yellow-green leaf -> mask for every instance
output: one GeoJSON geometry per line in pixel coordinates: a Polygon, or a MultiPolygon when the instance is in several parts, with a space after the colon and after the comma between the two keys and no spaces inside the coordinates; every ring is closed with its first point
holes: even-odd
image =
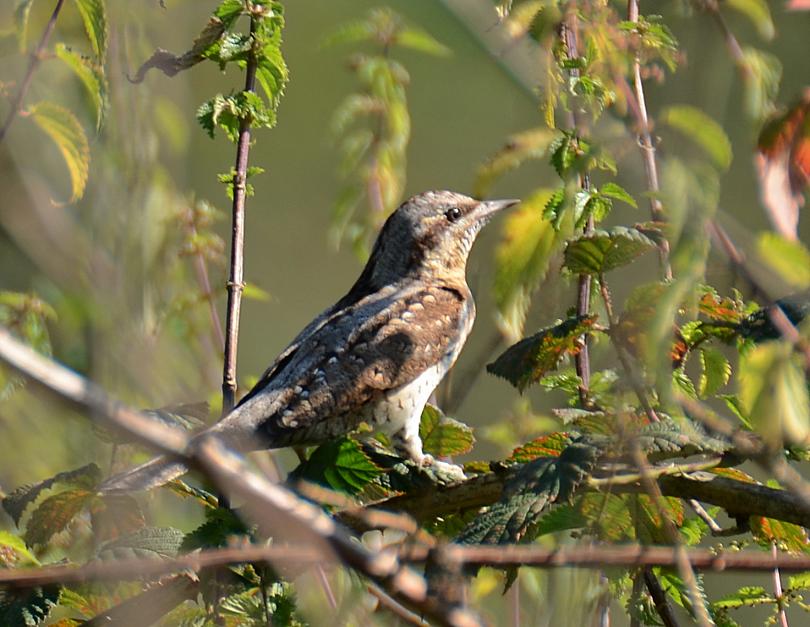
{"type": "Polygon", "coordinates": [[[40,562],[29,550],[22,539],[8,531],[0,530],[0,568],[5,568],[25,566],[39,566],[40,562]]]}
{"type": "Polygon", "coordinates": [[[425,452],[437,457],[444,457],[463,454],[471,450],[475,441],[471,428],[460,422],[446,416],[438,409],[431,405],[426,405],[421,416],[419,432],[425,452]]]}
{"type": "Polygon", "coordinates": [[[698,108],[687,105],[675,105],[665,108],[659,118],[661,122],[680,132],[704,150],[719,168],[728,169],[732,159],[732,150],[731,143],[721,125],[698,108]]]}
{"type": "Polygon", "coordinates": [[[79,54],[60,42],[55,46],[55,54],[60,59],[75,73],[87,90],[94,107],[96,115],[96,129],[101,127],[106,107],[106,97],[107,87],[102,67],[89,58],[79,54]]]}
{"type": "Polygon", "coordinates": [[[69,171],[71,183],[71,193],[70,202],[75,202],[81,198],[84,192],[89,172],[89,164],[90,156],[88,140],[82,127],[72,112],[61,106],[47,101],[41,101],[28,109],[28,113],[32,120],[54,141],[62,155],[69,171]]]}
{"type": "Polygon", "coordinates": [[[82,18],[87,35],[94,52],[98,58],[103,60],[106,51],[107,39],[107,21],[104,0],[75,0],[76,6],[82,18]]]}
{"type": "Polygon", "coordinates": [[[714,395],[719,389],[728,383],[731,375],[731,365],[724,355],[718,349],[703,347],[700,352],[700,361],[702,369],[698,387],[700,396],[704,398],[714,395]]]}
{"type": "Polygon", "coordinates": [[[655,243],[649,238],[638,230],[624,227],[615,227],[607,231],[597,230],[570,241],[567,246],[564,253],[565,265],[571,272],[578,274],[601,274],[631,262],[638,257],[655,248],[655,243]]]}
{"type": "Polygon", "coordinates": [[[799,241],[791,241],[773,232],[765,232],[760,235],[757,242],[757,250],[761,260],[778,273],[783,280],[799,288],[810,288],[810,250],[799,241]]]}
{"type": "Polygon", "coordinates": [[[746,16],[756,28],[761,37],[767,40],[773,39],[775,33],[775,29],[769,8],[767,4],[766,0],[726,0],[727,5],[746,16]]]}

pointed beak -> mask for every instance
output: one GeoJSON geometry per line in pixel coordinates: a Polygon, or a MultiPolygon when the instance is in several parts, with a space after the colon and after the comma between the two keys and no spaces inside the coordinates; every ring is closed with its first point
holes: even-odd
{"type": "Polygon", "coordinates": [[[504,200],[481,201],[475,211],[476,217],[480,220],[488,221],[495,213],[520,203],[520,199],[506,199],[504,200]]]}

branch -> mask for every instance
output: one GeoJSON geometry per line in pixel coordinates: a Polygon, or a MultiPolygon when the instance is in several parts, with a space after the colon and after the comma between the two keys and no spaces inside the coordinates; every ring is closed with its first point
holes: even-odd
{"type": "Polygon", "coordinates": [[[18,93],[12,103],[11,108],[3,125],[0,129],[0,142],[2,142],[13,121],[19,113],[24,99],[30,87],[34,73],[41,60],[43,51],[51,34],[55,27],[56,21],[61,10],[64,0],[57,0],[56,4],[43,32],[39,42],[36,48],[31,54],[28,67],[20,86],[18,93]]]}
{"type": "MultiPolygon", "coordinates": [[[[237,386],[236,369],[241,303],[244,286],[244,236],[246,187],[247,171],[251,132],[251,120],[245,116],[240,122],[235,168],[233,179],[232,230],[229,278],[227,284],[228,297],[227,302],[225,347],[222,384],[223,402],[222,413],[224,417],[234,406],[237,386]]],[[[255,92],[257,63],[255,51],[255,32],[258,18],[251,16],[250,26],[251,42],[251,49],[246,66],[245,92],[255,92]]]]}
{"type": "Polygon", "coordinates": [[[427,588],[424,578],[399,561],[394,554],[372,552],[353,538],[345,528],[323,512],[321,508],[300,498],[287,488],[273,483],[253,472],[241,457],[230,451],[213,435],[198,437],[191,441],[184,432],[168,427],[141,413],[112,400],[102,389],[49,359],[39,355],[16,339],[4,328],[0,326],[0,358],[22,374],[28,376],[89,412],[92,418],[127,432],[139,440],[168,455],[181,458],[199,467],[224,490],[241,496],[246,501],[245,508],[264,531],[270,531],[276,539],[295,537],[305,542],[313,549],[319,548],[319,560],[326,560],[332,552],[345,564],[372,580],[401,602],[442,624],[456,626],[481,624],[475,616],[460,608],[439,605],[427,598],[427,588]]]}

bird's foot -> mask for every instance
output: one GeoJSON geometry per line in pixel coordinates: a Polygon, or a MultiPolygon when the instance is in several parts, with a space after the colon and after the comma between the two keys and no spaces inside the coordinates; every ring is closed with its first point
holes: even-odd
{"type": "Polygon", "coordinates": [[[467,478],[461,466],[437,460],[431,455],[425,454],[420,461],[419,466],[424,471],[432,477],[436,479],[438,483],[454,483],[466,480],[467,478]]]}

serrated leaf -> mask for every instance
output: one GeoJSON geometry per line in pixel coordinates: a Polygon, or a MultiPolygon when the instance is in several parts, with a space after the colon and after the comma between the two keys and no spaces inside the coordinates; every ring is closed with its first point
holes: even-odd
{"type": "Polygon", "coordinates": [[[96,493],[90,490],[75,488],[51,496],[42,501],[32,513],[26,526],[25,537],[26,544],[30,546],[44,546],[53,535],[66,529],[76,516],[96,498],[96,493]]]}
{"type": "Polygon", "coordinates": [[[55,45],[55,55],[60,59],[75,73],[87,90],[94,108],[96,116],[96,130],[101,127],[107,103],[107,86],[102,67],[90,59],[79,54],[60,42],[55,45]]]}
{"type": "Polygon", "coordinates": [[[810,399],[804,375],[801,368],[796,362],[791,346],[785,343],[770,342],[758,345],[743,356],[739,368],[739,396],[756,429],[770,446],[776,448],[781,447],[783,440],[790,444],[804,444],[810,435],[810,399]]]}
{"type": "Polygon", "coordinates": [[[635,538],[635,531],[632,517],[627,502],[626,497],[608,493],[591,493],[582,495],[575,505],[577,509],[586,520],[586,526],[597,534],[600,539],[612,541],[631,540],[635,538]]]}
{"type": "Polygon", "coordinates": [[[74,470],[61,472],[48,479],[44,480],[33,485],[19,487],[5,497],[2,502],[3,509],[9,514],[16,524],[19,523],[27,507],[33,503],[43,491],[57,484],[62,484],[91,489],[96,487],[101,480],[102,476],[101,470],[94,462],[74,470]]]}
{"type": "Polygon", "coordinates": [[[551,190],[537,190],[505,217],[500,241],[495,252],[495,273],[493,293],[497,309],[496,321],[500,330],[513,342],[521,336],[532,295],[548,271],[549,263],[561,239],[551,222],[541,217],[542,208],[546,205],[552,194],[551,190]]]}
{"type": "Polygon", "coordinates": [[[103,561],[134,558],[169,559],[177,556],[184,539],[184,534],[181,530],[170,527],[146,527],[126,536],[104,544],[99,548],[96,558],[103,561]]]}
{"type": "Polygon", "coordinates": [[[708,434],[702,426],[689,420],[676,420],[665,417],[660,422],[646,424],[635,434],[638,445],[651,461],[658,461],[674,457],[686,457],[698,454],[719,454],[729,450],[731,446],[727,440],[708,434]]]}
{"type": "Polygon", "coordinates": [[[308,459],[296,468],[291,475],[295,478],[307,480],[327,486],[334,490],[350,494],[354,494],[362,490],[364,486],[382,473],[381,469],[370,459],[355,440],[347,438],[341,438],[324,444],[315,449],[308,459]]]}
{"type": "Polygon", "coordinates": [[[22,539],[8,531],[0,530],[0,568],[13,568],[23,566],[39,566],[40,562],[29,550],[22,539]]]}
{"type": "Polygon", "coordinates": [[[245,10],[245,4],[243,0],[221,0],[214,12],[214,16],[221,20],[226,28],[230,28],[238,18],[242,15],[245,10]]]}
{"type": "Polygon", "coordinates": [[[234,537],[242,537],[249,534],[249,530],[244,523],[231,509],[218,508],[206,508],[205,513],[206,521],[183,537],[180,549],[183,553],[203,548],[216,548],[226,546],[231,542],[234,537]]]}
{"type": "Polygon", "coordinates": [[[810,547],[810,543],[806,530],[798,525],[764,517],[752,517],[749,519],[752,537],[762,546],[768,548],[775,544],[779,550],[795,554],[807,552],[810,547]]]}
{"type": "Polygon", "coordinates": [[[437,408],[431,405],[426,405],[422,412],[419,430],[419,434],[423,444],[423,451],[436,457],[445,457],[464,454],[472,449],[475,439],[471,428],[460,422],[446,416],[437,408]]]}
{"type": "Polygon", "coordinates": [[[27,113],[30,117],[54,142],[62,155],[69,172],[71,183],[71,196],[69,202],[75,202],[83,196],[89,173],[90,154],[88,140],[82,127],[72,112],[61,106],[45,100],[29,107],[27,113]]]}
{"type": "Polygon", "coordinates": [[[520,541],[533,527],[550,504],[569,500],[579,486],[589,475],[598,457],[599,451],[592,446],[582,443],[574,443],[567,447],[558,458],[539,458],[524,465],[506,485],[501,500],[480,514],[464,529],[456,541],[463,544],[505,544],[520,541]]]}
{"type": "Polygon", "coordinates": [[[763,232],[757,240],[757,251],[761,260],[779,274],[780,278],[788,283],[801,289],[810,288],[810,250],[799,241],[787,239],[775,233],[763,232]]]}
{"type": "Polygon", "coordinates": [[[659,116],[659,120],[682,133],[704,150],[717,166],[724,170],[728,168],[732,159],[732,149],[730,141],[722,127],[708,115],[695,107],[684,105],[673,105],[664,109],[659,116]]]}
{"type": "Polygon", "coordinates": [[[703,347],[700,351],[701,374],[698,387],[699,395],[704,398],[714,395],[719,389],[727,384],[731,376],[732,371],[731,365],[724,355],[719,351],[713,348],[703,347]]]}
{"type": "Polygon", "coordinates": [[[617,184],[612,182],[607,182],[599,189],[599,193],[610,198],[622,201],[637,209],[637,204],[634,198],[623,188],[617,184]]]}
{"type": "Polygon", "coordinates": [[[9,589],[0,589],[0,623],[5,627],[35,627],[42,624],[58,601],[59,595],[59,586],[46,586],[17,591],[9,589]]]}
{"type": "Polygon", "coordinates": [[[765,0],[727,0],[727,5],[746,16],[751,22],[757,30],[760,36],[767,40],[771,40],[774,37],[775,29],[769,8],[765,0]]]}
{"type": "Polygon", "coordinates": [[[507,462],[525,463],[541,457],[558,457],[561,453],[571,442],[569,434],[562,432],[557,432],[547,435],[541,436],[529,442],[514,449],[507,462]]]}
{"type": "Polygon", "coordinates": [[[756,586],[743,587],[743,588],[712,603],[712,608],[721,609],[736,609],[748,605],[752,605],[752,601],[771,603],[777,602],[774,597],[765,591],[764,587],[756,586]]]}
{"type": "Polygon", "coordinates": [[[607,231],[601,230],[596,230],[591,233],[583,235],[569,242],[564,253],[565,267],[573,273],[578,274],[601,274],[631,262],[640,256],[655,248],[655,243],[649,238],[636,229],[624,227],[614,227],[607,231]]]}
{"type": "Polygon", "coordinates": [[[487,371],[508,381],[522,392],[532,383],[538,382],[543,376],[557,367],[561,359],[566,355],[575,355],[581,350],[580,337],[592,327],[597,316],[586,316],[570,318],[555,325],[542,329],[537,333],[511,346],[492,363],[487,365],[487,371]]]}
{"type": "Polygon", "coordinates": [[[810,588],[810,572],[806,572],[790,576],[788,579],[788,583],[786,587],[787,590],[797,590],[806,588],[810,588]]]}
{"type": "Polygon", "coordinates": [[[75,0],[76,6],[81,16],[89,40],[97,58],[103,60],[106,54],[107,36],[107,23],[105,5],[105,0],[75,0]]]}
{"type": "Polygon", "coordinates": [[[638,534],[641,541],[646,544],[664,544],[671,541],[663,520],[668,519],[678,528],[683,521],[684,517],[683,503],[679,498],[665,497],[654,501],[648,496],[643,494],[636,497],[640,507],[635,511],[638,517],[638,534]]]}

